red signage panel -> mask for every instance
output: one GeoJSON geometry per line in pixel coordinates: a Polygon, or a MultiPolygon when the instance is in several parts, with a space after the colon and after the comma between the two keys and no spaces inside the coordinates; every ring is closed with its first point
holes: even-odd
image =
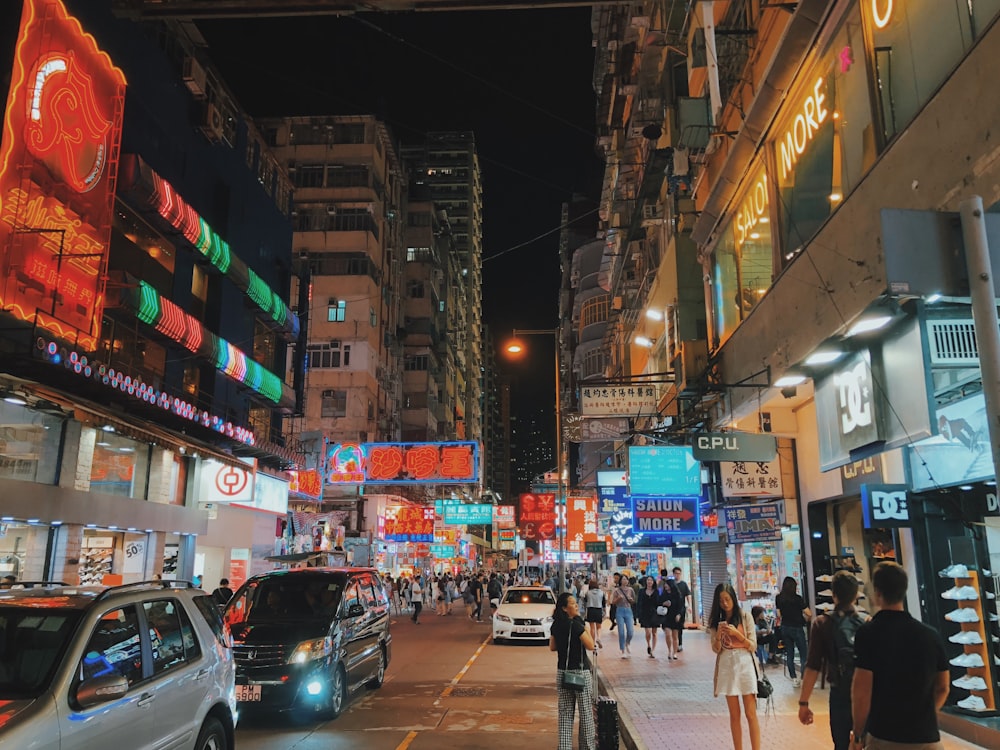
{"type": "Polygon", "coordinates": [[[91,352],[96,349],[104,302],[107,253],[110,235],[126,81],[122,73],[58,0],[24,0],[0,143],[0,308],[18,318],[37,325],[91,352]]]}
{"type": "Polygon", "coordinates": [[[332,484],[355,483],[382,484],[475,483],[478,479],[478,442],[442,442],[438,443],[351,443],[333,444],[328,447],[325,480],[332,484]]]}
{"type": "Polygon", "coordinates": [[[384,529],[384,537],[385,541],[408,542],[434,542],[434,507],[400,507],[386,514],[384,529]]]}
{"type": "Polygon", "coordinates": [[[520,535],[525,541],[554,539],[556,535],[556,517],[555,494],[549,493],[526,493],[519,496],[519,513],[520,535]]]}

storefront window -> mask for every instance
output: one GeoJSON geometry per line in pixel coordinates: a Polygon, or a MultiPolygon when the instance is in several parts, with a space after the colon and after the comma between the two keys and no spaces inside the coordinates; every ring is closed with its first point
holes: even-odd
{"type": "MultiPolygon", "coordinates": [[[[911,0],[891,3],[879,0],[865,4],[872,33],[875,73],[884,135],[888,140],[905,128],[970,49],[972,42],[969,0],[911,0]]],[[[979,31],[986,27],[982,22],[996,14],[998,2],[993,1],[971,3],[979,31]]]]}
{"type": "Polygon", "coordinates": [[[109,432],[99,431],[95,446],[91,470],[90,485],[91,491],[142,499],[146,497],[149,462],[149,445],[109,432]]]}
{"type": "Polygon", "coordinates": [[[771,137],[774,151],[783,265],[788,263],[826,220],[874,162],[876,151],[869,100],[869,91],[863,55],[864,45],[859,13],[856,9],[848,14],[825,48],[813,73],[805,76],[789,100],[790,104],[771,137]]]}
{"type": "Polygon", "coordinates": [[[40,580],[44,579],[44,564],[49,526],[40,524],[31,524],[15,521],[2,521],[0,525],[0,577],[13,576],[19,581],[40,580]]]}
{"type": "Polygon", "coordinates": [[[23,406],[0,401],[0,478],[48,484],[54,484],[59,463],[59,447],[63,419],[29,409],[23,406]]]}

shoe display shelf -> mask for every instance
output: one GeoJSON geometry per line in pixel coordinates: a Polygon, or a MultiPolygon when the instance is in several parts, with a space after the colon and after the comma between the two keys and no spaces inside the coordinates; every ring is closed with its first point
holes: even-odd
{"type": "MultiPolygon", "coordinates": [[[[817,603],[816,608],[819,613],[826,614],[832,613],[835,607],[832,591],[832,574],[840,570],[845,570],[854,573],[859,586],[858,596],[855,605],[856,610],[866,616],[868,612],[863,603],[866,598],[864,591],[864,581],[855,574],[861,569],[854,567],[846,567],[835,563],[831,565],[832,573],[815,577],[817,603]]],[[[854,555],[849,558],[854,561],[854,555]]]]}
{"type": "Polygon", "coordinates": [[[943,599],[957,603],[957,608],[945,615],[945,619],[959,625],[960,630],[947,639],[951,642],[961,646],[963,652],[949,659],[950,665],[966,669],[961,677],[951,679],[953,687],[968,691],[969,696],[948,707],[959,712],[980,716],[994,716],[998,714],[993,686],[994,656],[991,637],[993,628],[989,618],[994,608],[985,606],[986,602],[993,602],[981,593],[977,571],[965,569],[963,576],[954,578],[954,587],[941,595],[943,599]],[[956,594],[971,597],[955,599],[956,594]],[[953,592],[953,596],[945,596],[953,592]]]}
{"type": "Polygon", "coordinates": [[[113,541],[109,538],[98,537],[85,540],[90,543],[81,550],[79,570],[80,585],[102,585],[104,575],[111,573],[113,561],[113,541]]]}

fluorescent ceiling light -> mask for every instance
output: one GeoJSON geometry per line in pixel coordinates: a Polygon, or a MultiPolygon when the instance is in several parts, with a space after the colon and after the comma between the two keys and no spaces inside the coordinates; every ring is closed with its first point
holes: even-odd
{"type": "Polygon", "coordinates": [[[663,320],[663,313],[659,310],[654,308],[646,309],[646,317],[650,319],[655,321],[659,321],[663,320]]]}
{"type": "Polygon", "coordinates": [[[780,388],[787,387],[796,386],[805,382],[806,378],[804,375],[794,374],[787,374],[775,381],[773,385],[780,388]]]}
{"type": "Polygon", "coordinates": [[[803,363],[807,365],[812,366],[828,364],[837,360],[842,357],[844,353],[838,350],[819,350],[812,353],[803,363]]]}
{"type": "Polygon", "coordinates": [[[14,405],[18,405],[22,406],[27,405],[27,401],[22,397],[13,393],[11,393],[3,397],[4,402],[14,405]]]}
{"type": "Polygon", "coordinates": [[[893,316],[886,314],[874,315],[862,318],[855,323],[849,330],[847,336],[853,336],[881,329],[891,322],[893,316]]]}
{"type": "Polygon", "coordinates": [[[942,294],[934,292],[930,294],[925,298],[925,303],[932,304],[942,299],[942,294]]]}
{"type": "Polygon", "coordinates": [[[648,338],[642,335],[634,337],[634,343],[639,346],[647,348],[651,348],[653,346],[653,342],[648,338]]]}

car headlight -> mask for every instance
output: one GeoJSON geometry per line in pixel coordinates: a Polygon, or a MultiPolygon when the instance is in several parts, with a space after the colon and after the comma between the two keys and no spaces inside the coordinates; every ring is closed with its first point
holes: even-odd
{"type": "Polygon", "coordinates": [[[312,640],[304,641],[298,644],[288,659],[288,664],[301,664],[310,661],[324,658],[328,656],[332,653],[332,648],[331,639],[327,637],[312,640]]]}
{"type": "Polygon", "coordinates": [[[541,622],[543,623],[541,624],[549,624],[553,622],[554,618],[551,616],[547,616],[542,618],[541,622]]]}
{"type": "Polygon", "coordinates": [[[495,616],[497,620],[508,623],[512,622],[511,618],[505,615],[500,614],[496,614],[495,616]]]}

